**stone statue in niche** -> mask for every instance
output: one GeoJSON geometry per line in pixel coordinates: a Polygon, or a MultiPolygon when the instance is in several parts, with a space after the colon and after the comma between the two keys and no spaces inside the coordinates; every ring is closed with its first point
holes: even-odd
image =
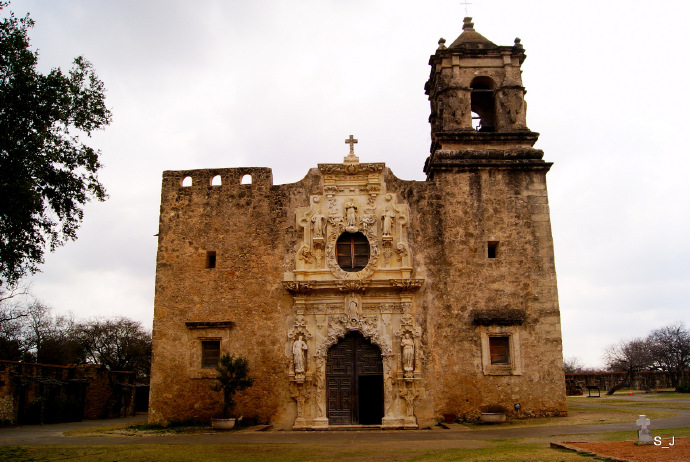
{"type": "Polygon", "coordinates": [[[356,230],[356,215],[357,207],[352,199],[351,198],[345,207],[346,214],[345,219],[346,217],[346,229],[351,232],[352,230],[356,230]]]}
{"type": "Polygon", "coordinates": [[[347,316],[349,320],[357,320],[359,317],[359,305],[357,300],[355,297],[351,297],[347,305],[347,316]]]}
{"type": "Polygon", "coordinates": [[[304,374],[306,370],[306,355],[308,347],[306,341],[305,343],[303,334],[299,334],[293,343],[292,351],[293,355],[294,366],[295,374],[304,374]]]}
{"type": "Polygon", "coordinates": [[[406,376],[410,374],[414,371],[414,359],[415,351],[414,340],[412,337],[410,332],[406,332],[401,340],[402,355],[403,369],[406,376]]]}
{"type": "Polygon", "coordinates": [[[325,233],[326,221],[326,217],[321,213],[320,209],[316,214],[314,214],[311,220],[313,224],[313,239],[323,239],[325,233]]]}
{"type": "Polygon", "coordinates": [[[387,207],[382,216],[382,230],[384,236],[391,236],[392,232],[392,223],[395,216],[395,212],[387,207]]]}

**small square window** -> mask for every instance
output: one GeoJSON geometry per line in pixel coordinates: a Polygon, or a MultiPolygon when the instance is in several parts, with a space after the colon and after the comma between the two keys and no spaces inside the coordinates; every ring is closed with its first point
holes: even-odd
{"type": "Polygon", "coordinates": [[[499,241],[489,241],[487,247],[487,254],[488,258],[493,259],[497,257],[497,253],[499,241]]]}
{"type": "Polygon", "coordinates": [[[216,266],[216,252],[214,251],[209,251],[207,252],[206,261],[206,268],[211,269],[215,268],[216,266]]]}
{"type": "Polygon", "coordinates": [[[510,365],[509,342],[509,337],[505,336],[500,337],[496,336],[494,337],[489,337],[490,361],[492,365],[510,365]]]}
{"type": "Polygon", "coordinates": [[[220,340],[209,340],[201,342],[202,351],[201,362],[201,367],[214,369],[218,367],[220,356],[220,340]]]}
{"type": "Polygon", "coordinates": [[[522,367],[519,326],[505,326],[491,325],[489,326],[479,326],[481,340],[482,360],[482,367],[484,375],[523,375],[522,367]]]}

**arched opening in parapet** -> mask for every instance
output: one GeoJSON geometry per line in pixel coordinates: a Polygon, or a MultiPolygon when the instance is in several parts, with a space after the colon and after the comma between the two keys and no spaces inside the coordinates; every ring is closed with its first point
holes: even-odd
{"type": "Polygon", "coordinates": [[[249,185],[252,184],[252,176],[248,174],[246,174],[241,177],[241,184],[245,185],[249,185]]]}
{"type": "Polygon", "coordinates": [[[181,186],[184,187],[191,187],[192,185],[192,178],[191,176],[187,176],[185,177],[184,177],[181,183],[181,186]]]}
{"type": "Polygon", "coordinates": [[[474,129],[481,132],[494,132],[496,128],[495,117],[495,104],[494,89],[495,85],[492,79],[488,77],[476,77],[471,84],[471,109],[474,129]]]}
{"type": "Polygon", "coordinates": [[[221,177],[220,175],[216,175],[212,177],[211,182],[211,186],[219,186],[222,184],[221,177]]]}

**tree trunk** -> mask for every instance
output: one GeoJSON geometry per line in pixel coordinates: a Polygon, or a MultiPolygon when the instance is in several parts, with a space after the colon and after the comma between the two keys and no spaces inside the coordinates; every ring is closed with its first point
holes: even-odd
{"type": "Polygon", "coordinates": [[[629,386],[630,381],[626,379],[612,387],[606,394],[607,395],[612,395],[617,391],[622,388],[629,386]]]}

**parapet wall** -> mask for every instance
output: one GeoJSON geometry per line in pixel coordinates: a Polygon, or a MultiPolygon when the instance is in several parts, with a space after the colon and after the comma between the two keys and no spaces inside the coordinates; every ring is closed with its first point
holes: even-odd
{"type": "Polygon", "coordinates": [[[244,167],[240,168],[198,169],[193,170],[163,171],[163,190],[171,190],[179,188],[190,191],[200,191],[217,188],[222,189],[238,189],[242,187],[252,186],[259,187],[268,187],[273,186],[272,169],[263,167],[244,167]]]}

